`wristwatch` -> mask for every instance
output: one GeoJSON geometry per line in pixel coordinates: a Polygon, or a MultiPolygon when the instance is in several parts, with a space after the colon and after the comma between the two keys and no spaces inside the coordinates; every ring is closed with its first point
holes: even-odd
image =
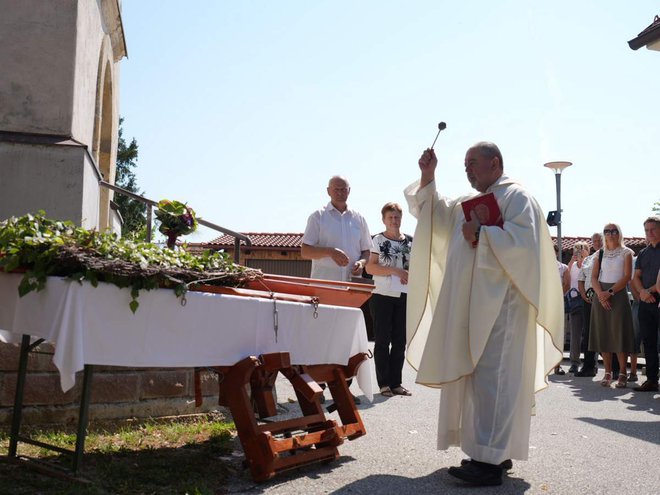
{"type": "Polygon", "coordinates": [[[611,287],[609,290],[608,288],[608,292],[610,295],[614,295],[615,293],[613,289],[611,287]]]}

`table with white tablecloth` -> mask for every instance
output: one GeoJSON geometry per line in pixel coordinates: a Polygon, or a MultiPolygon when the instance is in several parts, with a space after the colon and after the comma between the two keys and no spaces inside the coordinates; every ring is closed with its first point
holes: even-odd
{"type": "MultiPolygon", "coordinates": [[[[309,428],[309,434],[294,440],[289,436],[280,442],[275,433],[293,424],[291,420],[270,427],[257,424],[253,415],[247,411],[249,404],[243,385],[223,389],[231,396],[233,417],[242,416],[243,437],[262,442],[253,452],[271,449],[266,461],[260,460],[251,465],[255,479],[263,480],[296,464],[296,458],[279,456],[284,452],[298,453],[299,464],[337,458],[336,448],[345,438],[352,439],[364,434],[364,427],[346,386],[345,377],[356,375],[359,388],[372,400],[374,383],[372,362],[364,360],[369,352],[363,313],[360,309],[286,300],[189,291],[180,299],[169,289],[141,290],[138,297],[139,306],[134,314],[130,308],[131,290],[106,283],[93,284],[50,276],[44,290],[19,296],[18,288],[23,275],[0,273],[0,342],[22,342],[21,363],[26,363],[30,339],[54,343],[53,362],[59,371],[62,390],[67,391],[74,386],[77,372],[85,369],[85,374],[73,473],[83,457],[88,396],[93,365],[140,367],[207,367],[232,371],[236,377],[249,368],[244,383],[248,384],[254,366],[254,377],[268,377],[280,371],[300,387],[299,399],[303,416],[297,424],[309,428]],[[320,390],[308,373],[327,382],[338,406],[342,425],[326,419],[319,405],[320,390]],[[303,441],[314,448],[300,450],[303,441]]],[[[15,456],[17,441],[30,442],[19,434],[25,372],[25,364],[19,364],[19,376],[10,443],[10,456],[15,456]]]]}
{"type": "MultiPolygon", "coordinates": [[[[130,290],[103,283],[94,288],[90,283],[50,277],[44,290],[20,297],[17,290],[22,274],[0,274],[0,341],[19,341],[21,333],[42,338],[56,346],[53,361],[60,372],[62,389],[66,391],[74,385],[76,372],[82,370],[85,364],[139,367],[187,367],[231,365],[248,356],[284,351],[289,353],[293,364],[346,364],[352,355],[369,351],[363,314],[358,308],[318,305],[316,318],[313,304],[259,298],[197,292],[187,292],[184,303],[169,289],[141,290],[138,298],[139,306],[134,315],[130,309],[130,290]],[[274,310],[277,310],[277,332],[275,331],[274,310]]],[[[370,365],[358,368],[357,382],[361,390],[371,399],[373,392],[373,372],[370,365]]]]}

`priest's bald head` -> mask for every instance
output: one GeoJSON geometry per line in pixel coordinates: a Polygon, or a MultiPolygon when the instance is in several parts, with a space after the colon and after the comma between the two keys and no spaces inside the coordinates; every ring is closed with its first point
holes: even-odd
{"type": "Polygon", "coordinates": [[[478,142],[468,149],[465,158],[465,169],[467,177],[472,187],[480,192],[484,192],[495,182],[500,178],[503,173],[503,160],[502,155],[498,147],[493,142],[478,142]]]}

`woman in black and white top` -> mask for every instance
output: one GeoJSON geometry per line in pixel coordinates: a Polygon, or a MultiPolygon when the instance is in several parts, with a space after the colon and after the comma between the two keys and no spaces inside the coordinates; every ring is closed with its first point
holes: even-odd
{"type": "Polygon", "coordinates": [[[389,202],[381,210],[385,231],[373,237],[373,246],[365,269],[373,276],[375,287],[370,303],[375,335],[374,355],[377,379],[381,394],[388,397],[395,395],[410,396],[411,392],[402,386],[402,370],[405,359],[406,331],[406,307],[408,272],[412,242],[412,237],[400,232],[402,209],[397,203],[389,202]]]}

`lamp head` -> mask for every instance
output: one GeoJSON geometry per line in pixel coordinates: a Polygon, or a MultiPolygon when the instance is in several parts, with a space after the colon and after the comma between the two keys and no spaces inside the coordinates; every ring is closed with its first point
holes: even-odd
{"type": "Polygon", "coordinates": [[[545,167],[552,169],[555,173],[556,174],[561,174],[563,170],[564,169],[572,165],[572,162],[564,161],[556,161],[552,162],[549,162],[544,164],[544,168],[545,167]]]}

